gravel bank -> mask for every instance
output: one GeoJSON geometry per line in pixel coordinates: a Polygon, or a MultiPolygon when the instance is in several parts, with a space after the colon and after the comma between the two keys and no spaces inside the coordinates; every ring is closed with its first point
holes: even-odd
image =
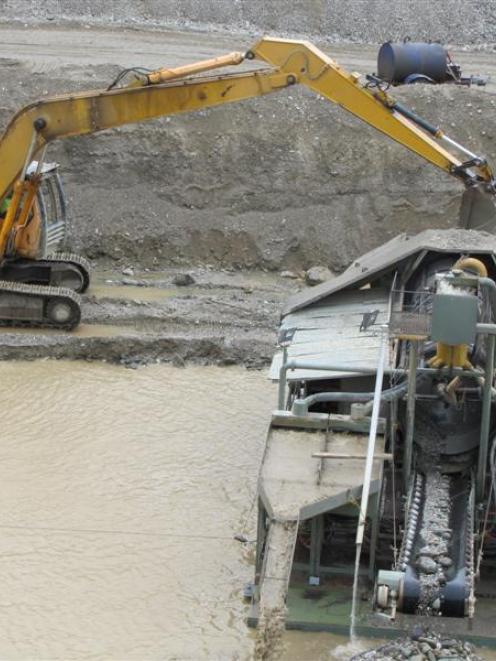
{"type": "Polygon", "coordinates": [[[44,0],[43,4],[37,0],[5,0],[2,4],[2,21],[18,20],[27,23],[73,21],[94,25],[137,26],[151,28],[162,28],[192,27],[205,30],[220,29],[234,31],[316,35],[327,40],[372,43],[409,36],[414,39],[435,40],[458,44],[473,44],[496,41],[496,9],[492,0],[448,0],[441,2],[399,0],[392,5],[389,0],[350,0],[346,3],[339,0],[294,0],[289,4],[284,0],[188,0],[44,0]]]}

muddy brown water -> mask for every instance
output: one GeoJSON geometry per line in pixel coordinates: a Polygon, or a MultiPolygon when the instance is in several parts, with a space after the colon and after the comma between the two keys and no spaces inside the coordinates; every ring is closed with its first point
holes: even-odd
{"type": "MultiPolygon", "coordinates": [[[[254,537],[253,501],[267,422],[277,394],[265,374],[236,368],[190,367],[183,369],[160,365],[134,370],[102,364],[45,361],[30,363],[1,363],[2,397],[2,441],[0,445],[0,608],[1,618],[0,659],[252,659],[255,634],[245,626],[246,607],[241,598],[242,585],[252,578],[253,551],[232,539],[237,531],[254,537]]],[[[285,660],[346,659],[373,642],[350,645],[346,639],[328,634],[285,633],[285,660]]]]}

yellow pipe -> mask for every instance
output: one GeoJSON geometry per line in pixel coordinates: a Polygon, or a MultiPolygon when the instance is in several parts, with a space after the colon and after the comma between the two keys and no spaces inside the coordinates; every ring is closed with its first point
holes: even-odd
{"type": "Polygon", "coordinates": [[[225,55],[170,69],[166,68],[162,68],[147,75],[147,80],[149,84],[157,84],[166,82],[172,80],[226,66],[239,65],[244,59],[244,54],[240,52],[232,52],[225,55]]]}
{"type": "Polygon", "coordinates": [[[488,275],[487,268],[481,260],[471,257],[462,257],[454,264],[453,269],[468,270],[472,270],[476,272],[479,277],[487,277],[488,275]]]}
{"type": "Polygon", "coordinates": [[[472,365],[468,359],[468,345],[456,345],[452,346],[437,342],[436,355],[429,360],[428,363],[429,367],[437,368],[446,367],[458,367],[468,369],[472,369],[472,365]]]}

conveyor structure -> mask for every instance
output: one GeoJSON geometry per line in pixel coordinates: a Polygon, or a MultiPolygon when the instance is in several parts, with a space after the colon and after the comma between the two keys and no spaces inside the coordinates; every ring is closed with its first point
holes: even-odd
{"type": "Polygon", "coordinates": [[[270,377],[278,383],[277,407],[270,422],[258,488],[259,505],[255,578],[250,623],[254,625],[265,608],[287,608],[287,626],[347,632],[351,610],[356,608],[358,632],[385,637],[397,629],[408,629],[410,617],[442,616],[446,631],[484,643],[491,642],[496,592],[496,517],[494,500],[495,415],[494,360],[496,325],[496,237],[471,230],[429,230],[415,236],[402,235],[354,262],[342,275],[293,297],[284,308],[279,335],[279,349],[272,362],[270,377]],[[388,338],[383,381],[377,402],[380,418],[370,446],[369,440],[380,345],[385,332],[388,338]],[[365,531],[357,570],[354,565],[360,507],[365,514],[365,531]],[[357,579],[358,604],[351,605],[353,579],[357,579]],[[371,472],[364,483],[367,452],[371,452],[371,472]]]}

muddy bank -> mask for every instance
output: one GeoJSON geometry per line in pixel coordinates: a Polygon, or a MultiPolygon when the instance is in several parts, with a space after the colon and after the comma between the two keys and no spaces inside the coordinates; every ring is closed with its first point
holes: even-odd
{"type": "Polygon", "coordinates": [[[327,39],[371,43],[410,36],[414,39],[438,40],[461,44],[496,41],[496,12],[490,0],[467,0],[461,3],[456,0],[435,3],[424,0],[414,3],[401,0],[393,5],[387,0],[351,0],[345,3],[338,0],[295,0],[289,5],[283,0],[179,0],[67,0],[46,0],[42,3],[32,0],[5,0],[2,7],[2,20],[30,23],[71,21],[93,25],[135,26],[159,29],[185,27],[207,30],[215,29],[317,35],[327,39]]]}
{"type": "Polygon", "coordinates": [[[264,273],[209,272],[204,270],[188,270],[193,282],[188,286],[174,286],[178,272],[170,270],[166,272],[136,272],[134,278],[125,277],[119,272],[97,272],[94,276],[94,283],[83,299],[81,326],[74,332],[4,328],[0,328],[0,360],[33,360],[42,358],[98,360],[134,367],[148,363],[165,362],[180,366],[191,363],[207,365],[225,365],[240,364],[252,368],[265,367],[270,361],[275,350],[279,314],[283,301],[288,295],[304,286],[300,279],[289,279],[264,273]]]}

